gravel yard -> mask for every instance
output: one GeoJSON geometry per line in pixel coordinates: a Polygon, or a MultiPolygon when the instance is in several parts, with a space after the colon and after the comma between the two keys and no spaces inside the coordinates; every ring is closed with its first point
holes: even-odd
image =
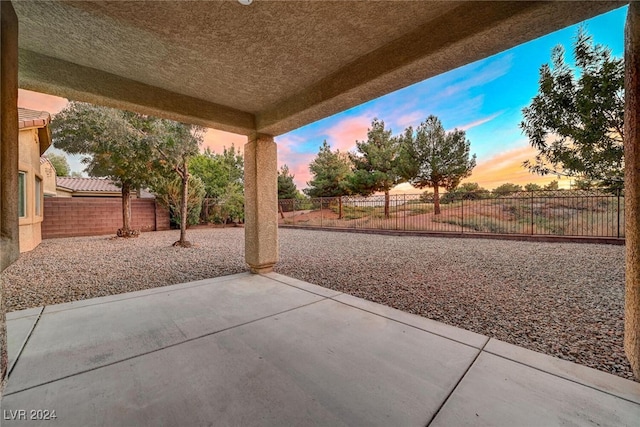
{"type": "MultiPolygon", "coordinates": [[[[280,229],[281,262],[276,267],[277,272],[427,317],[531,349],[632,379],[623,348],[624,246],[559,243],[539,243],[493,240],[373,235],[286,229],[280,229]]],[[[187,238],[198,246],[187,249],[170,246],[178,237],[178,231],[144,233],[138,239],[111,239],[105,236],[46,240],[32,252],[23,254],[18,261],[4,272],[2,278],[8,311],[126,292],[247,271],[243,258],[244,237],[242,228],[189,230],[187,238]]]]}

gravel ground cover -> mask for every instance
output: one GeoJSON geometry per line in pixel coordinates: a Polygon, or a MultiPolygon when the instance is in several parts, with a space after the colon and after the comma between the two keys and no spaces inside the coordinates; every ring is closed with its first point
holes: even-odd
{"type": "MultiPolygon", "coordinates": [[[[559,243],[542,243],[473,239],[373,235],[304,230],[280,229],[281,262],[276,267],[277,272],[367,299],[627,378],[633,378],[623,350],[624,246],[559,243]]],[[[155,287],[247,271],[243,258],[244,237],[242,228],[189,230],[187,238],[198,246],[186,249],[170,247],[178,237],[178,231],[143,233],[138,239],[110,239],[106,236],[46,240],[32,252],[26,253],[2,274],[8,311],[155,287]]]]}

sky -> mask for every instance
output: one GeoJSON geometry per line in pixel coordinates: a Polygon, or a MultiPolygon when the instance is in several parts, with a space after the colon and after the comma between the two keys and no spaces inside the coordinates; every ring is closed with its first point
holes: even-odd
{"type": "MultiPolygon", "coordinates": [[[[437,115],[446,130],[463,129],[471,143],[471,152],[477,155],[477,165],[466,182],[477,182],[483,187],[492,189],[506,182],[521,184],[532,182],[543,184],[558,178],[554,176],[541,177],[530,173],[521,166],[523,161],[533,158],[535,154],[518,125],[522,120],[522,110],[538,92],[539,67],[550,60],[551,49],[561,43],[569,53],[579,25],[574,25],[503,52],[418,83],[277,137],[279,167],[287,164],[299,189],[305,188],[311,178],[308,165],[315,157],[323,141],[327,140],[333,149],[353,151],[357,140],[366,140],[368,128],[375,117],[384,120],[387,129],[398,135],[408,126],[416,127],[430,115],[437,115]]],[[[627,6],[583,22],[596,43],[608,46],[615,56],[622,57],[624,48],[624,26],[627,6]]],[[[65,99],[23,90],[19,90],[19,107],[58,113],[67,103],[65,99]]],[[[206,134],[203,146],[217,152],[232,145],[242,148],[247,137],[211,129],[206,134]]],[[[70,159],[71,170],[80,172],[83,168],[77,157],[70,159]]],[[[400,184],[394,192],[420,192],[407,184],[400,184]]],[[[560,180],[560,187],[569,187],[570,183],[566,178],[560,180]]]]}

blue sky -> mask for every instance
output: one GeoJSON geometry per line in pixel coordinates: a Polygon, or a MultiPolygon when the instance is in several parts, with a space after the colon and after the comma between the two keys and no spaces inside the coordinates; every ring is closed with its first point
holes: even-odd
{"type": "MultiPolygon", "coordinates": [[[[477,170],[468,180],[492,188],[503,182],[525,183],[541,180],[523,170],[514,174],[523,160],[533,156],[526,139],[518,126],[522,119],[521,111],[538,92],[539,66],[549,62],[552,48],[558,44],[563,44],[570,54],[572,43],[579,28],[575,25],[516,47],[483,60],[475,62],[392,93],[278,137],[281,164],[287,163],[296,175],[298,187],[304,187],[309,175],[306,165],[312,160],[324,139],[335,149],[354,150],[356,140],[366,140],[366,130],[374,117],[381,118],[394,134],[402,132],[409,125],[415,127],[430,114],[438,116],[446,129],[460,128],[466,130],[472,152],[477,154],[477,170]]],[[[623,33],[627,7],[624,7],[584,22],[587,29],[597,43],[609,46],[615,56],[623,56],[623,33]]],[[[548,181],[556,177],[549,177],[541,181],[548,181]]]]}
{"type": "MultiPolygon", "coordinates": [[[[485,59],[467,65],[376,99],[346,111],[277,137],[279,165],[287,164],[295,176],[295,181],[299,189],[305,188],[310,176],[308,165],[316,155],[319,147],[325,138],[334,149],[345,151],[354,150],[356,140],[365,140],[368,127],[374,117],[381,118],[396,135],[410,125],[415,127],[431,114],[438,116],[446,129],[465,129],[471,144],[471,151],[477,155],[477,165],[468,181],[477,182],[489,190],[505,182],[524,184],[530,182],[545,183],[557,178],[532,175],[521,166],[522,162],[533,157],[534,153],[518,126],[522,119],[521,111],[538,92],[539,66],[549,62],[552,48],[560,43],[570,52],[579,25],[574,25],[485,59]]],[[[623,56],[624,25],[627,10],[626,6],[584,22],[596,43],[608,46],[615,56],[623,56]]],[[[67,105],[67,99],[20,90],[18,106],[45,111],[55,114],[67,105]]],[[[205,137],[205,146],[218,153],[225,146],[243,147],[246,137],[210,129],[205,137]]],[[[69,156],[71,169],[79,172],[83,169],[78,156],[69,156]]],[[[412,192],[418,191],[403,183],[397,191],[412,192]]],[[[560,180],[561,187],[569,187],[569,180],[560,180]]]]}

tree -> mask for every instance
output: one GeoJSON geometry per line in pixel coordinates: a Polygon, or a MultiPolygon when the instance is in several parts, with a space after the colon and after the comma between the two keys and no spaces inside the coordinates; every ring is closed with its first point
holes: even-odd
{"type": "Polygon", "coordinates": [[[379,191],[383,191],[385,196],[384,214],[386,219],[390,217],[389,200],[389,190],[403,181],[399,171],[400,161],[400,145],[398,139],[391,136],[391,130],[386,130],[383,120],[374,119],[367,133],[368,141],[356,141],[356,152],[349,155],[354,167],[354,172],[350,180],[350,184],[354,193],[367,196],[379,191]]]}
{"type": "Polygon", "coordinates": [[[591,180],[585,179],[576,179],[574,183],[574,188],[578,190],[589,190],[593,189],[595,185],[594,184],[591,180]]]}
{"type": "Polygon", "coordinates": [[[543,187],[535,183],[529,183],[524,186],[525,191],[533,192],[535,191],[539,191],[543,190],[543,187]]]}
{"type": "Polygon", "coordinates": [[[153,174],[152,162],[153,156],[148,143],[148,120],[144,116],[109,108],[74,101],[69,103],[62,111],[55,115],[51,123],[53,146],[71,154],[79,154],[84,156],[81,161],[86,165],[85,172],[90,176],[110,178],[115,184],[121,188],[122,200],[123,226],[117,231],[117,235],[123,237],[137,236],[139,231],[130,229],[131,215],[130,199],[132,191],[148,184],[153,174]]]}
{"type": "Polygon", "coordinates": [[[307,182],[308,188],[303,190],[306,195],[310,197],[337,197],[339,202],[339,219],[341,219],[343,214],[342,205],[342,197],[351,194],[351,189],[349,179],[352,173],[352,166],[349,157],[346,153],[342,153],[338,150],[332,151],[326,140],[324,140],[315,159],[308,165],[313,178],[311,181],[307,182]]]}
{"type": "Polygon", "coordinates": [[[218,155],[214,153],[207,147],[204,152],[196,155],[191,158],[189,162],[189,168],[192,174],[200,178],[205,187],[206,197],[217,197],[225,183],[222,171],[220,167],[220,162],[216,160],[218,155]]]}
{"type": "Polygon", "coordinates": [[[153,131],[154,137],[149,140],[158,157],[157,165],[166,170],[175,172],[181,180],[180,219],[180,238],[173,246],[189,247],[193,245],[186,240],[186,233],[188,214],[189,182],[189,159],[198,154],[200,145],[204,139],[205,128],[199,126],[186,124],[162,119],[153,122],[153,131]]]}
{"type": "Polygon", "coordinates": [[[505,183],[493,189],[493,193],[497,196],[502,197],[513,195],[511,194],[518,192],[523,191],[523,188],[519,185],[511,183],[505,183]]]}
{"type": "Polygon", "coordinates": [[[550,182],[543,188],[546,190],[559,190],[559,185],[557,180],[554,180],[550,182]]]}
{"type": "Polygon", "coordinates": [[[236,182],[230,182],[226,187],[220,197],[219,196],[220,217],[225,223],[234,222],[232,223],[244,222],[244,194],[242,185],[236,182]]]}
{"type": "Polygon", "coordinates": [[[206,215],[208,219],[213,214],[214,221],[220,223],[244,221],[244,212],[239,213],[237,209],[243,209],[244,205],[243,183],[244,173],[244,164],[242,154],[233,145],[229,148],[224,147],[222,154],[213,153],[208,147],[204,152],[192,157],[189,162],[190,173],[200,178],[204,183],[207,198],[215,199],[216,204],[214,212],[210,212],[208,203],[206,215]],[[232,205],[226,206],[227,202],[232,205]]]}
{"type": "Polygon", "coordinates": [[[441,199],[441,203],[450,203],[455,201],[464,200],[477,200],[489,197],[491,193],[487,189],[480,187],[478,183],[463,183],[455,188],[447,192],[441,199]]]}
{"type": "Polygon", "coordinates": [[[296,199],[298,192],[295,182],[293,181],[294,177],[290,172],[288,167],[286,164],[282,166],[280,171],[278,171],[278,176],[277,180],[278,184],[278,199],[296,199]]]}
{"type": "MultiPolygon", "coordinates": [[[[182,181],[180,176],[167,176],[169,177],[162,176],[158,178],[154,185],[154,189],[159,202],[169,210],[171,218],[179,224],[182,222],[182,181]]],[[[190,175],[189,179],[187,203],[187,224],[193,225],[198,223],[203,199],[205,195],[205,190],[203,182],[196,176],[190,175]]]]}
{"type": "Polygon", "coordinates": [[[218,198],[223,194],[230,183],[239,183],[242,187],[243,181],[244,167],[243,158],[239,151],[233,145],[229,148],[224,147],[222,154],[213,153],[208,147],[204,152],[192,157],[189,162],[189,168],[191,173],[199,177],[204,183],[207,197],[214,198],[218,198]]]}
{"type": "Polygon", "coordinates": [[[285,164],[278,172],[277,182],[278,186],[278,197],[279,201],[278,206],[281,217],[284,219],[284,213],[295,209],[296,201],[299,193],[293,180],[295,175],[290,174],[288,166],[285,164]]]}
{"type": "Polygon", "coordinates": [[[531,171],[541,175],[556,174],[597,181],[602,185],[620,187],[624,176],[623,166],[624,67],[622,58],[612,57],[611,50],[593,42],[592,37],[581,27],[573,44],[574,69],[565,60],[565,50],[560,44],[552,49],[551,64],[544,64],[540,69],[539,91],[529,106],[523,109],[524,119],[520,125],[532,145],[538,152],[534,160],[522,163],[531,171]]]}
{"type": "Polygon", "coordinates": [[[456,129],[446,133],[438,117],[431,115],[416,129],[415,137],[411,127],[407,128],[401,138],[402,154],[401,170],[404,178],[417,188],[431,187],[434,191],[434,215],[440,214],[439,186],[449,191],[457,187],[462,179],[469,176],[476,163],[476,154],[470,156],[470,143],[464,131],[456,129]]]}
{"type": "Polygon", "coordinates": [[[55,169],[56,176],[61,177],[65,177],[70,176],[70,167],[67,160],[66,156],[60,154],[52,153],[46,156],[46,157],[55,169]]]}

